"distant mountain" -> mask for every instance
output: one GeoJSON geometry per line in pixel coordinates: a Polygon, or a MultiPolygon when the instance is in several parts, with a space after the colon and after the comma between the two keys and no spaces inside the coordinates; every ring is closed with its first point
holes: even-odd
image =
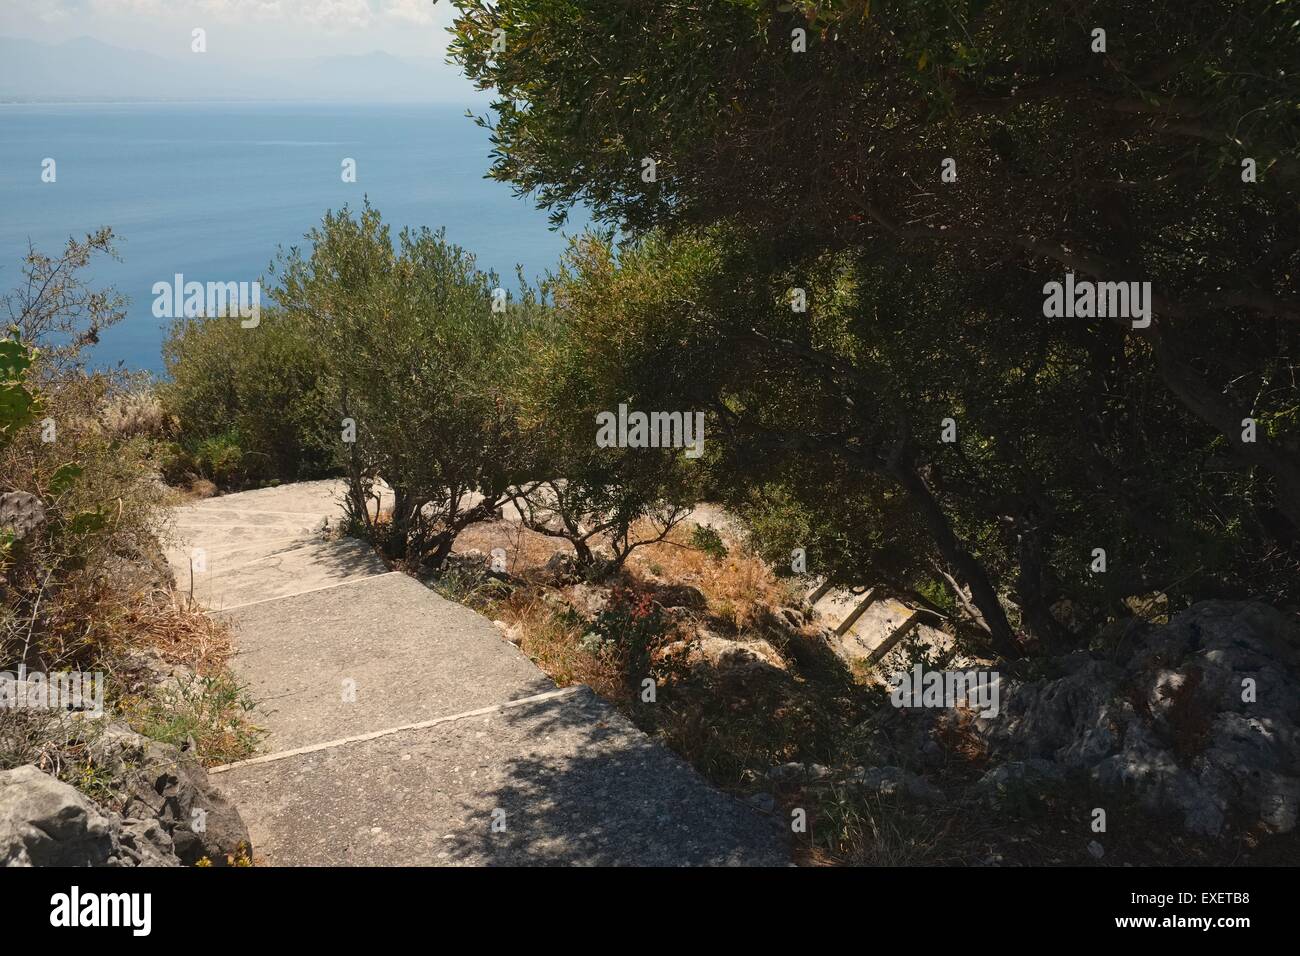
{"type": "Polygon", "coordinates": [[[431,59],[394,56],[380,51],[362,55],[255,61],[209,53],[173,58],[117,47],[85,36],[57,44],[0,36],[0,101],[137,100],[360,100],[417,101],[464,100],[480,96],[455,68],[431,59]]]}

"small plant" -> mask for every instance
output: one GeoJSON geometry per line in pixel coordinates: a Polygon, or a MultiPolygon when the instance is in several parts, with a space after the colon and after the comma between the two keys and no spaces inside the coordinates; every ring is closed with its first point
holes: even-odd
{"type": "Polygon", "coordinates": [[[595,616],[591,629],[582,640],[584,648],[615,660],[629,683],[634,685],[649,672],[650,651],[664,634],[664,623],[661,610],[649,593],[640,593],[622,586],[615,586],[611,590],[606,607],[595,616]]]}
{"type": "Polygon", "coordinates": [[[838,859],[861,865],[885,866],[914,865],[943,862],[941,842],[951,825],[940,827],[937,820],[919,808],[907,806],[898,798],[861,792],[850,786],[833,785],[817,796],[817,813],[810,836],[812,844],[825,850],[838,859]]]}
{"type": "MultiPolygon", "coordinates": [[[[253,867],[253,863],[248,845],[241,841],[236,848],[235,853],[226,855],[226,866],[231,867],[253,867]]],[[[214,864],[211,858],[203,855],[193,866],[200,868],[212,868],[214,864]]]]}
{"type": "Polygon", "coordinates": [[[169,430],[170,422],[160,400],[153,390],[138,388],[115,396],[107,403],[101,414],[101,422],[114,440],[124,441],[137,436],[152,438],[163,438],[169,430]]]}
{"type": "Polygon", "coordinates": [[[694,527],[691,536],[691,545],[718,561],[724,560],[729,552],[719,533],[713,527],[706,525],[694,527]]]}
{"type": "Polygon", "coordinates": [[[206,438],[199,442],[195,450],[194,459],[200,476],[208,479],[222,487],[230,487],[238,484],[243,478],[245,471],[245,457],[238,432],[229,431],[224,433],[206,438]]]}
{"type": "Polygon", "coordinates": [[[137,731],[155,740],[179,746],[191,739],[195,742],[201,761],[206,765],[228,763],[251,756],[255,752],[263,732],[250,721],[256,705],[244,687],[226,672],[214,675],[184,678],[137,701],[131,710],[132,724],[137,731]]]}

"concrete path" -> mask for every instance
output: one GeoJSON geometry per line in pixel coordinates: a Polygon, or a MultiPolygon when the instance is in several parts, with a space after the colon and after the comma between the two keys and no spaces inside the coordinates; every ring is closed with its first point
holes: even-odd
{"type": "Polygon", "coordinates": [[[264,755],[213,772],[248,824],[258,857],[276,865],[473,865],[496,864],[635,865],[783,865],[790,859],[780,824],[707,784],[689,767],[584,687],[559,689],[486,619],[387,567],[358,541],[325,539],[322,530],[340,521],[339,482],[312,482],[221,497],[176,509],[177,544],[167,556],[184,591],[194,566],[194,596],[233,626],[238,644],[233,667],[266,712],[261,722],[270,731],[264,755]]]}

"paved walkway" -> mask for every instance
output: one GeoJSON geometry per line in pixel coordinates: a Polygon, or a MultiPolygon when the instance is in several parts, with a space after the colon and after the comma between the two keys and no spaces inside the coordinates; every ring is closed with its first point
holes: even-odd
{"type": "Polygon", "coordinates": [[[785,864],[789,857],[777,823],[709,785],[689,767],[584,687],[559,689],[485,618],[386,568],[360,541],[326,540],[321,530],[339,521],[339,482],[309,482],[211,499],[175,510],[177,545],[168,555],[179,587],[199,601],[232,624],[238,643],[232,666],[263,706],[268,753],[217,771],[216,781],[245,816],[258,856],[276,865],[429,865],[506,864],[633,865],[785,864]]]}

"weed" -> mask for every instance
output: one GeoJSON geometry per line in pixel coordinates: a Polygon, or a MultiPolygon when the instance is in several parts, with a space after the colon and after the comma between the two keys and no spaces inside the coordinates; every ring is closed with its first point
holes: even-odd
{"type": "Polygon", "coordinates": [[[226,672],[211,675],[182,678],[137,698],[127,698],[123,707],[134,730],[156,740],[179,747],[193,740],[201,760],[206,766],[228,763],[248,757],[255,753],[264,731],[251,723],[251,716],[256,706],[244,687],[226,672]]]}

